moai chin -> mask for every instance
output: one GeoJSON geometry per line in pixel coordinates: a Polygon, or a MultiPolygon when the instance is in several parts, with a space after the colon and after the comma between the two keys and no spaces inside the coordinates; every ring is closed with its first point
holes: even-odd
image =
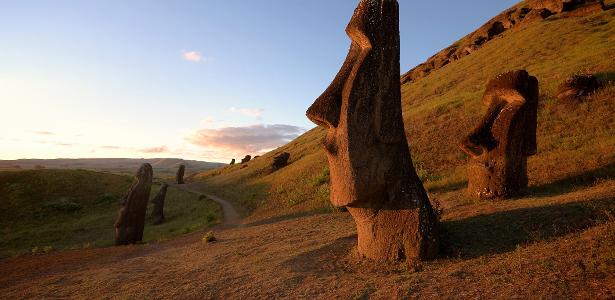
{"type": "Polygon", "coordinates": [[[359,254],[375,260],[420,260],[433,257],[437,251],[437,220],[422,184],[413,167],[404,128],[401,109],[399,13],[398,3],[394,0],[361,0],[346,30],[352,42],[348,55],[340,71],[328,88],[307,111],[308,118],[315,123],[328,129],[323,145],[329,161],[331,181],[331,202],[337,206],[346,206],[357,224],[359,254]]]}
{"type": "Polygon", "coordinates": [[[182,164],[181,166],[180,164],[176,174],[176,183],[179,184],[184,184],[184,177],[185,169],[185,165],[182,164]]]}
{"type": "Polygon", "coordinates": [[[139,168],[127,193],[122,200],[117,219],[114,226],[116,231],[115,238],[115,245],[122,245],[133,244],[142,241],[144,226],[146,211],[151,189],[153,175],[153,171],[150,164],[146,163],[139,168]]]}
{"type": "Polygon", "coordinates": [[[460,148],[470,156],[470,162],[468,168],[468,193],[475,198],[484,199],[503,199],[522,194],[528,185],[527,168],[527,157],[536,154],[537,150],[536,134],[539,91],[538,80],[523,70],[519,70],[499,75],[489,82],[485,93],[483,97],[483,101],[488,110],[479,124],[460,144],[460,148]]]}

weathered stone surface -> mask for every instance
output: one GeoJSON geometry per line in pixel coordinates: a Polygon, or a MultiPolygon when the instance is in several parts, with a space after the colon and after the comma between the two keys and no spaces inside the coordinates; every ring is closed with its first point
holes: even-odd
{"type": "Polygon", "coordinates": [[[413,167],[403,124],[401,109],[401,88],[398,74],[400,69],[399,10],[397,0],[361,0],[346,30],[352,42],[346,61],[332,83],[307,111],[307,117],[315,123],[328,129],[323,144],[329,161],[331,181],[331,202],[337,206],[346,206],[357,224],[358,238],[358,252],[366,257],[378,260],[418,260],[430,258],[437,252],[437,219],[421,183],[413,167]]]}
{"type": "Polygon", "coordinates": [[[230,165],[234,165],[236,161],[234,158],[233,158],[230,163],[230,165]]]}
{"type": "Polygon", "coordinates": [[[153,173],[151,165],[146,163],[139,168],[127,193],[122,200],[117,219],[115,223],[115,245],[122,245],[133,244],[142,241],[146,211],[151,189],[153,173]]]}
{"type": "Polygon", "coordinates": [[[528,182],[527,173],[527,157],[533,155],[537,152],[536,136],[537,114],[539,91],[537,78],[531,76],[525,71],[515,71],[499,75],[488,84],[483,100],[488,110],[480,123],[460,144],[461,149],[471,156],[468,168],[468,191],[471,196],[482,199],[501,199],[521,194],[527,187],[528,182]]]}
{"type": "Polygon", "coordinates": [[[557,97],[560,101],[567,102],[577,102],[581,100],[593,92],[597,90],[600,86],[598,79],[593,75],[587,74],[589,75],[574,75],[566,79],[558,88],[557,93],[557,97]]]}
{"type": "Polygon", "coordinates": [[[156,225],[162,224],[165,220],[164,211],[164,206],[168,185],[165,183],[163,183],[157,195],[153,198],[151,202],[155,205],[152,212],[153,224],[156,225]]]}
{"type": "Polygon", "coordinates": [[[184,183],[185,165],[181,164],[183,165],[179,165],[176,175],[176,183],[179,184],[184,184],[184,183]]]}
{"type": "Polygon", "coordinates": [[[252,159],[251,155],[247,155],[241,160],[241,164],[247,163],[248,162],[252,159]]]}
{"type": "Polygon", "coordinates": [[[274,171],[278,170],[286,166],[290,157],[290,153],[284,152],[278,155],[273,158],[272,169],[274,171]]]}
{"type": "Polygon", "coordinates": [[[485,44],[489,41],[500,36],[510,29],[519,26],[523,27],[542,20],[552,15],[556,14],[565,13],[565,17],[574,17],[587,15],[601,11],[607,8],[602,0],[529,0],[513,7],[503,12],[486,23],[477,30],[471,33],[455,44],[439,52],[430,58],[425,62],[417,66],[405,74],[400,79],[402,83],[412,82],[420,79],[456,60],[460,59],[477,51],[485,44]]]}

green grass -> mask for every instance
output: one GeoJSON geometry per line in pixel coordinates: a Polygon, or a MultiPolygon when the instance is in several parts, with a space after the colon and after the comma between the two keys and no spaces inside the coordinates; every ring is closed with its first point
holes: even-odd
{"type": "MultiPolygon", "coordinates": [[[[467,157],[456,145],[473,127],[484,111],[481,98],[488,81],[497,74],[516,69],[526,69],[540,81],[540,100],[538,128],[538,154],[529,159],[529,183],[537,189],[549,185],[566,185],[568,179],[580,176],[606,178],[615,176],[614,169],[606,167],[615,163],[615,120],[612,115],[615,110],[615,23],[615,9],[582,18],[563,18],[555,16],[527,27],[514,29],[489,42],[476,52],[446,66],[415,82],[402,86],[402,105],[408,139],[417,171],[431,194],[463,189],[467,185],[466,169],[467,157]],[[608,86],[587,99],[582,104],[570,106],[560,105],[554,97],[556,88],[567,76],[580,72],[597,74],[608,86]]],[[[319,143],[324,131],[318,128],[308,132],[291,143],[263,156],[244,169],[234,166],[203,173],[197,177],[212,189],[244,208],[244,214],[257,216],[282,215],[329,210],[328,187],[325,177],[327,162],[319,143]],[[272,175],[268,171],[273,155],[282,151],[291,153],[290,165],[272,175]]]]}
{"type": "MultiPolygon", "coordinates": [[[[0,171],[0,258],[31,252],[111,246],[114,238],[114,223],[118,208],[118,202],[130,185],[132,177],[81,170],[31,170],[27,171],[0,171]]],[[[144,236],[144,242],[161,241],[200,229],[215,223],[221,218],[221,208],[210,199],[200,199],[197,195],[169,187],[165,204],[166,223],[154,227],[150,218],[152,205],[148,205],[148,211],[144,236]]],[[[151,198],[159,191],[159,184],[153,184],[151,198]]]]}

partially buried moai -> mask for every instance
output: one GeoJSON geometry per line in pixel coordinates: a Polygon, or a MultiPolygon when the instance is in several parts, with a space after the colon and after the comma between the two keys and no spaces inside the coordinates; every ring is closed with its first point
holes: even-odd
{"type": "Polygon", "coordinates": [[[155,205],[152,212],[153,224],[156,225],[162,224],[165,220],[164,209],[165,200],[168,187],[168,183],[163,183],[157,195],[150,201],[155,205]]]}
{"type": "Polygon", "coordinates": [[[185,165],[181,164],[183,165],[179,165],[176,175],[176,183],[179,184],[184,184],[184,177],[185,169],[185,165]]]}
{"type": "Polygon", "coordinates": [[[121,201],[117,219],[115,223],[115,245],[122,245],[133,244],[142,241],[144,226],[146,211],[151,189],[153,173],[151,165],[146,163],[139,168],[127,193],[121,201]]]}
{"type": "Polygon", "coordinates": [[[361,0],[346,30],[352,42],[348,55],[340,71],[328,88],[307,111],[308,118],[317,124],[328,128],[323,144],[329,162],[331,182],[331,202],[337,206],[346,206],[356,222],[358,234],[358,251],[362,256],[378,260],[407,260],[412,261],[428,259],[437,253],[437,219],[421,182],[413,166],[404,129],[401,109],[399,11],[398,3],[394,0],[361,0]]]}
{"type": "Polygon", "coordinates": [[[489,82],[483,98],[487,111],[479,124],[461,143],[460,148],[470,156],[470,160],[468,168],[468,193],[475,198],[486,199],[502,199],[522,194],[528,185],[527,166],[527,157],[536,154],[537,150],[536,133],[539,90],[538,81],[535,77],[530,76],[526,71],[520,70],[499,75],[489,82]]]}

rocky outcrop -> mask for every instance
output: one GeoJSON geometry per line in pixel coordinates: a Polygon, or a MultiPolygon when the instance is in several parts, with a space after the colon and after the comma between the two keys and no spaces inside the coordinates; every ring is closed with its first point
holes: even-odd
{"type": "Polygon", "coordinates": [[[241,164],[247,163],[247,162],[251,161],[252,158],[251,155],[247,155],[241,160],[241,164]]]}
{"type": "Polygon", "coordinates": [[[152,213],[153,224],[156,225],[162,224],[165,220],[164,211],[164,207],[166,195],[168,187],[167,183],[163,183],[157,195],[153,198],[151,202],[155,205],[154,206],[152,213]]]}
{"type": "Polygon", "coordinates": [[[479,49],[486,43],[491,40],[500,36],[505,32],[515,27],[527,25],[544,19],[555,14],[565,14],[570,17],[579,16],[590,14],[606,9],[603,1],[593,0],[529,0],[505,11],[494,18],[475,31],[453,45],[441,51],[405,74],[401,76],[401,80],[402,84],[415,81],[426,76],[432,72],[441,68],[452,62],[471,54],[479,49]]]}
{"type": "Polygon", "coordinates": [[[337,206],[346,206],[356,222],[358,235],[358,252],[365,257],[378,260],[407,260],[412,261],[428,259],[437,253],[437,219],[421,182],[413,166],[404,129],[401,110],[401,88],[399,78],[400,41],[398,3],[394,0],[361,0],[346,30],[352,41],[346,60],[332,83],[307,111],[308,118],[315,123],[328,129],[323,143],[330,167],[331,187],[331,202],[337,206]]]}
{"type": "Polygon", "coordinates": [[[233,158],[230,163],[230,165],[234,165],[236,161],[234,158],[233,158]]]}
{"type": "Polygon", "coordinates": [[[185,168],[186,168],[185,165],[181,164],[183,165],[179,165],[176,175],[176,183],[179,184],[184,184],[184,180],[185,168]]]}
{"type": "Polygon", "coordinates": [[[284,152],[278,155],[273,158],[272,169],[272,171],[275,171],[280,169],[286,166],[290,157],[290,153],[284,152]]]}
{"type": "Polygon", "coordinates": [[[146,211],[151,189],[153,175],[153,171],[151,165],[146,163],[139,168],[127,193],[121,201],[120,206],[115,224],[115,245],[122,245],[133,244],[142,241],[146,211]]]}
{"type": "Polygon", "coordinates": [[[470,156],[470,162],[468,168],[468,193],[473,197],[480,199],[502,199],[522,194],[527,187],[528,182],[527,171],[527,157],[536,154],[537,150],[536,136],[538,99],[539,95],[538,80],[530,75],[525,71],[515,71],[499,75],[489,82],[483,100],[488,110],[478,125],[460,144],[461,149],[470,156]]]}
{"type": "Polygon", "coordinates": [[[581,101],[585,97],[589,95],[595,91],[600,88],[600,81],[593,75],[590,74],[586,75],[574,75],[566,79],[558,88],[557,93],[557,97],[560,101],[569,103],[573,103],[581,101]]]}

